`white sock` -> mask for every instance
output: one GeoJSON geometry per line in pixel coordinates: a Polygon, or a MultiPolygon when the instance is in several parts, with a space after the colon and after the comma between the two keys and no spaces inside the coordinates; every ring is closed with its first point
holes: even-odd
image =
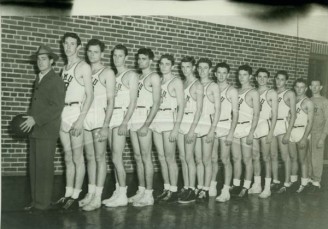
{"type": "Polygon", "coordinates": [[[306,186],[308,183],[308,178],[301,178],[301,185],[306,186]]]}
{"type": "Polygon", "coordinates": [[[249,180],[244,180],[244,184],[243,187],[247,189],[249,189],[251,184],[251,181],[249,180]]]}
{"type": "Polygon", "coordinates": [[[150,190],[146,189],[145,192],[145,196],[149,197],[152,196],[153,190],[153,189],[150,190]]]}
{"type": "Polygon", "coordinates": [[[71,197],[73,194],[73,187],[65,187],[65,197],[71,197]]]}
{"type": "Polygon", "coordinates": [[[70,197],[74,199],[78,199],[79,195],[82,190],[80,189],[74,189],[73,191],[73,195],[70,197]]]}
{"type": "Polygon", "coordinates": [[[290,181],[289,183],[285,182],[284,185],[286,187],[290,187],[291,185],[290,181]]]}
{"type": "Polygon", "coordinates": [[[96,192],[96,185],[92,184],[89,184],[88,187],[88,193],[93,194],[96,192]]]}
{"type": "Polygon", "coordinates": [[[143,192],[146,190],[145,187],[141,186],[138,186],[138,191],[143,192]]]}
{"type": "Polygon", "coordinates": [[[264,189],[268,191],[270,190],[270,188],[271,180],[273,179],[269,178],[265,178],[265,185],[264,189]]]}
{"type": "Polygon", "coordinates": [[[197,185],[197,189],[201,190],[202,188],[203,190],[203,186],[199,185],[197,185]]]}
{"type": "Polygon", "coordinates": [[[119,183],[116,183],[115,185],[116,189],[114,190],[119,190],[119,186],[120,188],[119,183]]]}
{"type": "Polygon", "coordinates": [[[290,179],[292,183],[296,182],[298,180],[298,176],[296,175],[291,175],[290,179]]]}
{"type": "Polygon", "coordinates": [[[182,187],[186,190],[188,189],[188,186],[186,186],[182,187]]]}
{"type": "Polygon", "coordinates": [[[127,186],[123,187],[120,186],[119,189],[119,193],[122,194],[126,195],[127,191],[127,186]]]}
{"type": "Polygon", "coordinates": [[[170,184],[164,184],[164,190],[170,190],[170,184]]]}
{"type": "Polygon", "coordinates": [[[261,176],[254,176],[254,184],[261,185],[261,176]]]}
{"type": "Polygon", "coordinates": [[[320,187],[320,183],[317,181],[312,181],[312,184],[315,186],[320,187]]]}
{"type": "Polygon", "coordinates": [[[215,188],[216,187],[217,183],[216,181],[211,181],[210,187],[215,188]]]}
{"type": "Polygon", "coordinates": [[[96,196],[100,196],[101,197],[103,191],[103,187],[98,187],[98,185],[95,189],[95,194],[96,196]]]}
{"type": "Polygon", "coordinates": [[[177,186],[170,186],[170,189],[168,189],[172,192],[177,192],[177,186]]]}
{"type": "Polygon", "coordinates": [[[280,181],[279,180],[275,180],[274,178],[273,183],[276,184],[280,184],[280,181]]]}
{"type": "Polygon", "coordinates": [[[205,191],[209,191],[209,187],[203,187],[204,192],[205,191]]]}
{"type": "Polygon", "coordinates": [[[188,187],[193,190],[195,190],[195,187],[190,187],[192,186],[188,187]]]}
{"type": "Polygon", "coordinates": [[[224,185],[222,189],[222,192],[228,192],[229,193],[230,186],[226,185],[224,185]]]}
{"type": "Polygon", "coordinates": [[[238,179],[233,179],[233,185],[236,186],[240,186],[240,182],[242,182],[238,179]]]}

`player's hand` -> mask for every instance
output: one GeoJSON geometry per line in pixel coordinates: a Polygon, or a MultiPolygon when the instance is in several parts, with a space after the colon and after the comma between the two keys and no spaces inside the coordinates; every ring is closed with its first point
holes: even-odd
{"type": "Polygon", "coordinates": [[[96,134],[96,135],[98,142],[106,141],[108,137],[108,131],[109,127],[103,127],[97,131],[96,134]]]}
{"type": "Polygon", "coordinates": [[[226,136],[225,143],[227,145],[231,145],[233,140],[233,134],[230,134],[230,133],[226,136]]]}
{"type": "Polygon", "coordinates": [[[266,144],[271,144],[272,142],[273,137],[273,133],[269,133],[266,138],[266,144]]]}
{"type": "Polygon", "coordinates": [[[253,143],[253,137],[254,139],[253,133],[249,133],[249,134],[246,139],[246,144],[248,145],[252,145],[253,143]]]}
{"type": "Polygon", "coordinates": [[[320,138],[317,143],[317,148],[323,148],[324,146],[325,140],[321,138],[320,138]]]}
{"type": "Polygon", "coordinates": [[[83,128],[83,121],[82,121],[78,119],[78,120],[75,121],[72,125],[70,131],[69,131],[71,135],[77,137],[82,134],[83,128]]]}
{"type": "Polygon", "coordinates": [[[127,136],[128,132],[127,128],[127,124],[122,123],[119,127],[118,130],[118,135],[121,136],[127,136]]]}
{"type": "Polygon", "coordinates": [[[169,137],[169,141],[172,142],[176,141],[177,139],[178,134],[178,130],[174,128],[170,133],[169,137]]]}
{"type": "Polygon", "coordinates": [[[282,141],[283,144],[288,144],[289,143],[290,135],[286,133],[287,134],[284,134],[282,141]]]}
{"type": "Polygon", "coordinates": [[[210,143],[214,141],[215,135],[215,131],[210,130],[206,137],[206,143],[210,143]]]}
{"type": "Polygon", "coordinates": [[[303,137],[298,143],[299,148],[303,149],[304,148],[306,147],[307,139],[303,137]]]}
{"type": "Polygon", "coordinates": [[[143,125],[137,132],[137,134],[141,137],[143,137],[147,135],[148,133],[149,127],[143,125]]]}
{"type": "Polygon", "coordinates": [[[194,138],[194,133],[195,135],[194,131],[190,130],[189,130],[185,137],[186,142],[187,144],[191,144],[193,142],[194,138]]]}
{"type": "Polygon", "coordinates": [[[29,132],[31,129],[35,124],[36,123],[33,117],[31,116],[24,116],[22,117],[27,119],[20,125],[20,129],[21,128],[23,132],[29,132]]]}

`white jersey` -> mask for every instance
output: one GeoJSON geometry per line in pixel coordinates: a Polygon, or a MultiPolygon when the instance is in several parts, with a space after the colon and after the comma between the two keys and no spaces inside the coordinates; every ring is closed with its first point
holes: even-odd
{"type": "Polygon", "coordinates": [[[210,115],[215,113],[215,109],[214,102],[215,101],[211,102],[207,94],[207,90],[209,86],[210,85],[215,82],[212,82],[208,83],[208,84],[204,86],[204,93],[203,106],[202,115],[210,115]]]}
{"type": "Polygon", "coordinates": [[[277,119],[280,120],[287,119],[288,115],[289,117],[290,108],[286,103],[284,100],[284,95],[285,95],[288,90],[289,92],[288,88],[287,90],[283,91],[278,94],[278,112],[277,119]]]}
{"type": "Polygon", "coordinates": [[[90,109],[95,108],[106,108],[107,106],[107,99],[106,86],[101,82],[99,77],[105,68],[104,66],[103,68],[102,68],[92,75],[92,82],[94,95],[94,99],[90,108],[90,109]]]}
{"type": "Polygon", "coordinates": [[[301,106],[302,102],[306,99],[308,98],[306,97],[302,99],[298,102],[297,101],[296,108],[296,117],[294,125],[295,127],[302,126],[306,126],[307,124],[308,118],[308,114],[304,112],[301,106]]]}
{"type": "Polygon", "coordinates": [[[254,89],[253,88],[246,90],[246,91],[238,96],[239,98],[239,114],[238,123],[249,122],[251,122],[253,118],[253,108],[249,106],[246,102],[246,96],[249,91],[253,90],[254,89]]]}
{"type": "Polygon", "coordinates": [[[267,97],[268,92],[272,89],[269,89],[265,91],[260,95],[260,110],[259,119],[262,120],[266,120],[270,119],[271,115],[271,111],[272,109],[268,102],[267,97]]]}
{"type": "Polygon", "coordinates": [[[130,91],[129,89],[122,81],[123,76],[128,72],[134,70],[126,70],[118,75],[116,78],[115,97],[115,108],[121,108],[122,110],[126,110],[128,107],[130,103],[130,91]]]}
{"type": "Polygon", "coordinates": [[[154,72],[150,72],[150,73],[146,75],[143,79],[139,80],[138,87],[138,94],[137,107],[145,107],[146,109],[150,109],[150,108],[153,104],[153,100],[152,91],[148,90],[145,86],[145,80],[154,72]]]}
{"type": "Polygon", "coordinates": [[[81,61],[79,61],[73,65],[70,69],[66,70],[66,65],[63,69],[62,74],[62,78],[65,84],[66,90],[65,103],[69,103],[76,102],[82,103],[84,101],[85,97],[85,88],[77,79],[75,75],[75,70],[77,66],[81,61]]]}
{"type": "Polygon", "coordinates": [[[184,111],[185,113],[189,113],[196,112],[197,108],[197,103],[195,99],[193,99],[190,93],[190,92],[191,87],[196,83],[194,82],[199,81],[196,79],[190,83],[184,90],[185,100],[185,107],[184,111]]]}
{"type": "Polygon", "coordinates": [[[231,120],[232,106],[231,100],[230,102],[227,95],[229,88],[232,86],[228,85],[221,93],[221,97],[220,99],[221,105],[220,120],[231,120]]]}
{"type": "Polygon", "coordinates": [[[168,109],[175,110],[177,107],[177,102],[176,97],[171,96],[169,92],[168,87],[171,82],[177,78],[178,77],[173,77],[173,78],[169,80],[163,84],[161,86],[162,91],[161,96],[161,103],[160,108],[161,110],[168,109]]]}

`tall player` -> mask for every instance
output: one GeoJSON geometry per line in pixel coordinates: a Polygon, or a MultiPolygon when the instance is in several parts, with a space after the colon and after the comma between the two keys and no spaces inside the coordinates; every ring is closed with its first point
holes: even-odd
{"type": "Polygon", "coordinates": [[[84,123],[84,140],[87,163],[88,179],[88,192],[84,199],[79,202],[80,207],[83,207],[83,210],[87,211],[91,211],[101,207],[101,197],[107,172],[106,165],[106,150],[109,126],[114,107],[115,85],[115,74],[113,70],[108,67],[105,67],[102,63],[102,59],[104,55],[105,46],[103,42],[97,39],[90,39],[86,46],[87,57],[91,65],[92,75],[92,81],[94,92],[94,100],[86,117],[84,123]]]}
{"type": "Polygon", "coordinates": [[[217,79],[221,94],[221,108],[220,119],[216,131],[216,138],[214,142],[212,156],[212,179],[210,187],[209,196],[217,196],[217,190],[216,188],[217,184],[217,174],[219,169],[218,162],[218,148],[220,145],[220,157],[224,167],[224,184],[220,195],[216,199],[217,201],[222,202],[228,201],[230,198],[230,185],[232,177],[232,167],[230,159],[230,155],[231,146],[233,139],[234,132],[238,121],[238,93],[237,89],[230,85],[228,82],[230,67],[226,62],[220,62],[215,67],[214,73],[217,79]]]}
{"type": "Polygon", "coordinates": [[[290,179],[291,171],[291,167],[290,156],[288,146],[289,141],[291,132],[296,118],[296,107],[295,109],[296,100],[295,93],[292,91],[286,88],[287,82],[289,77],[287,71],[278,71],[275,77],[275,81],[277,89],[278,97],[278,112],[276,126],[274,130],[274,138],[271,144],[271,153],[272,169],[273,181],[271,185],[271,192],[285,193],[291,186],[290,179]],[[285,169],[285,183],[281,188],[280,182],[278,178],[278,146],[281,154],[285,169]]]}
{"type": "Polygon", "coordinates": [[[164,152],[166,166],[161,166],[161,168],[167,168],[169,180],[166,181],[165,175],[166,170],[162,171],[164,182],[169,182],[169,190],[164,185],[164,190],[160,195],[156,197],[156,201],[170,203],[178,201],[177,187],[178,171],[176,160],[176,142],[184,112],[184,98],[183,83],[181,79],[173,74],[172,71],[174,67],[174,57],[169,54],[165,54],[160,57],[159,62],[160,71],[162,75],[161,87],[162,91],[160,108],[152,125],[152,128],[154,132],[154,141],[157,151],[160,153],[164,152]]]}
{"type": "Polygon", "coordinates": [[[198,189],[197,198],[198,201],[209,201],[209,189],[211,181],[212,175],[212,155],[213,145],[215,137],[215,133],[220,116],[220,91],[219,86],[215,83],[210,74],[211,74],[212,62],[207,58],[201,58],[197,64],[197,70],[199,74],[201,82],[204,88],[204,97],[202,114],[198,124],[199,128],[199,133],[198,137],[196,141],[195,154],[196,163],[197,167],[197,179],[198,183],[197,188],[198,189]]]}
{"type": "Polygon", "coordinates": [[[232,145],[232,151],[234,163],[234,174],[233,185],[230,191],[233,194],[237,194],[241,198],[246,197],[251,184],[252,176],[253,172],[252,157],[252,150],[254,134],[256,128],[258,123],[259,118],[260,106],[259,95],[258,91],[254,89],[251,85],[252,73],[252,68],[248,65],[243,65],[238,68],[238,77],[241,87],[238,91],[239,97],[239,112],[238,123],[234,135],[235,139],[232,145]],[[245,165],[245,175],[243,187],[240,190],[240,180],[242,169],[242,165],[241,163],[242,159],[245,165]]]}
{"type": "Polygon", "coordinates": [[[68,61],[67,65],[63,67],[62,75],[66,88],[65,106],[62,115],[62,120],[61,124],[60,137],[65,153],[66,177],[66,189],[65,196],[56,202],[66,210],[79,207],[77,200],[80,194],[85,174],[85,168],[83,152],[83,125],[85,118],[93,100],[93,90],[91,76],[91,68],[87,63],[79,58],[78,53],[82,46],[81,40],[77,34],[73,33],[65,33],[62,40],[64,51],[68,61]]]}
{"type": "Polygon", "coordinates": [[[298,167],[298,158],[301,166],[301,184],[296,192],[301,193],[308,190],[309,177],[308,176],[308,141],[311,130],[312,129],[314,113],[314,104],[305,94],[307,90],[307,84],[305,80],[300,78],[295,81],[294,85],[294,89],[296,93],[296,119],[291,133],[289,146],[291,161],[291,179],[295,176],[297,181],[298,167]]]}
{"type": "Polygon", "coordinates": [[[187,203],[194,202],[196,199],[195,189],[196,175],[196,170],[194,156],[195,145],[197,136],[200,132],[200,127],[198,123],[200,119],[202,111],[204,93],[202,85],[194,73],[195,69],[195,61],[193,57],[186,56],[181,61],[181,69],[183,74],[185,78],[184,83],[185,109],[184,114],[180,128],[180,133],[178,139],[178,144],[180,160],[182,165],[182,172],[184,184],[184,187],[179,196],[179,203],[187,203]]]}
{"type": "Polygon", "coordinates": [[[253,158],[254,178],[254,182],[252,186],[249,191],[249,194],[256,194],[261,193],[259,196],[261,198],[268,198],[271,194],[270,186],[271,184],[271,167],[270,148],[273,137],[273,134],[277,119],[278,105],[278,99],[277,92],[274,90],[269,88],[268,85],[270,74],[265,68],[261,68],[256,71],[255,78],[258,85],[258,91],[260,95],[260,112],[259,121],[256,129],[254,133],[253,148],[253,158]],[[265,185],[262,193],[261,176],[260,152],[264,153],[263,154],[263,160],[265,164],[265,185]]]}
{"type": "Polygon", "coordinates": [[[142,48],[138,50],[137,55],[138,66],[142,72],[139,76],[138,98],[137,103],[137,107],[132,117],[132,121],[131,125],[130,134],[132,145],[137,166],[137,172],[139,184],[137,193],[133,197],[129,198],[129,202],[138,207],[146,206],[154,204],[154,199],[152,194],[153,190],[152,188],[153,184],[153,167],[151,154],[152,150],[152,130],[149,128],[156,115],[160,105],[161,87],[161,80],[159,75],[150,69],[154,58],[154,52],[149,48],[142,48]]]}
{"type": "Polygon", "coordinates": [[[115,168],[116,182],[116,189],[111,198],[102,201],[102,203],[109,207],[125,206],[128,204],[126,180],[126,175],[123,162],[123,154],[126,142],[126,137],[131,126],[131,118],[136,107],[137,101],[138,87],[139,77],[135,71],[127,68],[126,63],[128,56],[128,49],[123,45],[120,44],[115,46],[112,53],[114,64],[117,70],[115,92],[115,106],[109,126],[109,142],[112,153],[112,158],[115,168]]]}

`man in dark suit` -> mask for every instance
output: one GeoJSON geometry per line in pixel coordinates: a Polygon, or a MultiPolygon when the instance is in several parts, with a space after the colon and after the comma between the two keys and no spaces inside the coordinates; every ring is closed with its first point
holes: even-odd
{"type": "Polygon", "coordinates": [[[52,68],[52,64],[59,58],[48,46],[41,45],[36,53],[35,58],[37,61],[37,65],[40,72],[36,78],[34,86],[34,94],[32,98],[31,106],[26,117],[25,115],[26,121],[21,124],[22,131],[32,131],[29,133],[30,149],[30,154],[29,158],[30,166],[30,178],[32,201],[31,206],[25,208],[25,210],[46,210],[50,208],[54,174],[54,155],[55,153],[57,140],[59,136],[59,131],[61,119],[61,113],[64,107],[65,87],[63,80],[55,72],[52,68]]]}

